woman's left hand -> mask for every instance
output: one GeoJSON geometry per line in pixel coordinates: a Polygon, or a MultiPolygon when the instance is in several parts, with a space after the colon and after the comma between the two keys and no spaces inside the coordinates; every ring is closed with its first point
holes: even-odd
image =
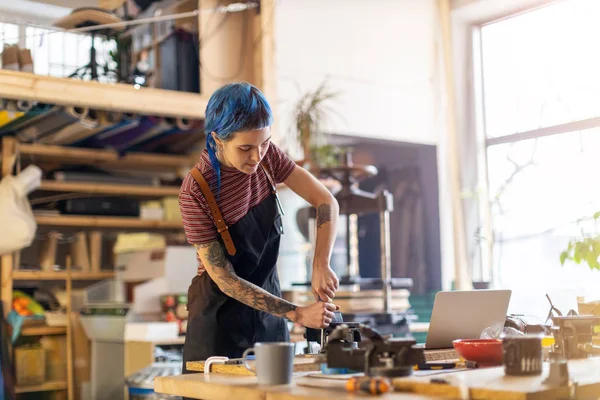
{"type": "Polygon", "coordinates": [[[312,292],[317,300],[319,300],[326,302],[331,302],[334,297],[339,284],[338,279],[334,271],[330,267],[328,263],[324,264],[319,264],[315,263],[313,266],[311,286],[312,288],[312,292]]]}

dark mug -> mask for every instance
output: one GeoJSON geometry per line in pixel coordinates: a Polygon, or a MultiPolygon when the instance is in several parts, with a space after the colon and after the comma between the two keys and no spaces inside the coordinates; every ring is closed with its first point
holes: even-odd
{"type": "Polygon", "coordinates": [[[256,343],[255,346],[244,351],[243,356],[244,365],[247,369],[256,373],[258,385],[281,385],[290,384],[292,380],[294,357],[294,344],[286,342],[267,342],[265,343],[256,343]],[[255,368],[248,364],[248,354],[255,353],[255,368]]]}

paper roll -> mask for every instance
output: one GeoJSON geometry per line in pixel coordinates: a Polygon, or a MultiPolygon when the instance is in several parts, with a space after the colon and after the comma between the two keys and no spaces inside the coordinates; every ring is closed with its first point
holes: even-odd
{"type": "Polygon", "coordinates": [[[90,261],[90,266],[91,272],[100,272],[102,263],[102,232],[98,231],[90,231],[89,234],[90,261]]]}
{"type": "Polygon", "coordinates": [[[194,121],[186,118],[177,118],[176,121],[176,127],[183,131],[187,131],[191,130],[194,126],[194,121]]]}
{"type": "Polygon", "coordinates": [[[70,254],[72,258],[74,265],[79,266],[84,273],[90,270],[90,266],[87,242],[86,239],[86,232],[79,232],[75,234],[75,241],[71,243],[71,249],[70,254]]]}
{"type": "Polygon", "coordinates": [[[17,108],[18,110],[22,112],[29,112],[33,107],[33,103],[27,100],[19,100],[16,102],[17,108]]]}
{"type": "Polygon", "coordinates": [[[58,238],[61,236],[59,232],[52,231],[47,234],[46,239],[42,243],[39,258],[39,262],[40,266],[43,271],[52,272],[56,264],[56,254],[58,242],[58,238]]]}
{"type": "Polygon", "coordinates": [[[114,111],[107,111],[105,112],[104,113],[104,117],[107,124],[113,124],[121,122],[124,118],[123,113],[114,111]]]}

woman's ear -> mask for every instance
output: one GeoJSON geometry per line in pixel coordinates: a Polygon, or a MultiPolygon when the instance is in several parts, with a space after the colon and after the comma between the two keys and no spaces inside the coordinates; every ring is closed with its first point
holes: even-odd
{"type": "Polygon", "coordinates": [[[211,135],[215,144],[218,146],[220,146],[222,145],[221,141],[217,136],[216,132],[211,132],[211,135]]]}

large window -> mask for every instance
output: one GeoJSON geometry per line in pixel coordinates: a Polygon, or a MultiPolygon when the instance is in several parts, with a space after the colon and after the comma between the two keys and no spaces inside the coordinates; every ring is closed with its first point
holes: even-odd
{"type": "Polygon", "coordinates": [[[512,310],[545,317],[549,309],[546,292],[564,306],[572,306],[575,294],[600,297],[600,270],[590,270],[586,264],[578,265],[568,261],[563,268],[559,257],[571,238],[595,227],[576,222],[600,210],[600,185],[596,177],[600,167],[600,54],[597,46],[600,29],[597,18],[600,13],[600,2],[596,0],[565,0],[530,12],[483,26],[479,32],[481,48],[482,92],[489,193],[492,207],[492,225],[494,233],[493,260],[494,275],[497,286],[513,289],[512,310]],[[565,300],[558,299],[562,293],[568,296],[565,300]]]}
{"type": "MultiPolygon", "coordinates": [[[[5,44],[15,44],[30,50],[32,55],[35,73],[39,75],[47,75],[59,77],[68,77],[80,67],[87,65],[90,60],[91,36],[87,34],[73,34],[31,26],[22,26],[14,24],[0,23],[0,54],[5,44]]],[[[94,41],[96,49],[96,59],[100,66],[108,65],[113,69],[116,63],[111,59],[110,52],[116,48],[115,41],[97,37],[94,41]]],[[[99,81],[110,81],[115,80],[100,76],[99,81]]],[[[82,79],[90,79],[85,74],[82,79]]]]}

